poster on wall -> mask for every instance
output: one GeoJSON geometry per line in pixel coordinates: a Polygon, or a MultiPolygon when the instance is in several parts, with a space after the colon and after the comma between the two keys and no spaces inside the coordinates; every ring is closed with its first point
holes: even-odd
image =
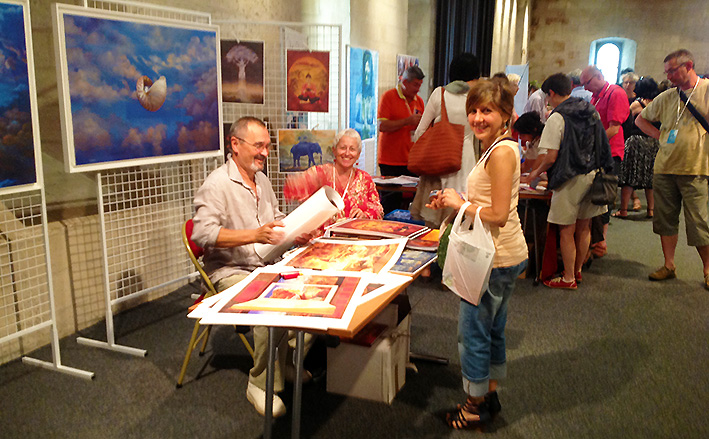
{"type": "Polygon", "coordinates": [[[278,130],[278,150],[279,172],[299,172],[304,171],[312,166],[334,162],[333,149],[336,130],[303,130],[287,129],[285,130],[278,130]]]}
{"type": "Polygon", "coordinates": [[[264,41],[251,41],[221,40],[222,98],[224,102],[264,104],[264,41]]]}
{"type": "Polygon", "coordinates": [[[287,66],[286,84],[287,92],[287,111],[324,112],[329,112],[329,62],[330,54],[326,51],[313,51],[287,50],[286,62],[287,66]]]}
{"type": "Polygon", "coordinates": [[[218,26],[213,26],[56,4],[53,13],[59,89],[65,152],[65,165],[68,172],[82,172],[222,155],[221,88],[218,26]]]}
{"type": "Polygon", "coordinates": [[[397,81],[401,81],[403,77],[405,70],[412,66],[419,66],[419,58],[411,55],[397,54],[397,81]]]}
{"type": "Polygon", "coordinates": [[[29,17],[26,4],[17,2],[8,2],[0,1],[0,77],[0,194],[32,189],[38,186],[38,174],[40,153],[36,98],[34,86],[34,75],[29,17]]]}
{"type": "Polygon", "coordinates": [[[353,47],[348,48],[348,59],[349,73],[348,77],[349,121],[348,126],[356,130],[364,140],[376,137],[377,133],[377,114],[378,52],[371,50],[353,47]]]}

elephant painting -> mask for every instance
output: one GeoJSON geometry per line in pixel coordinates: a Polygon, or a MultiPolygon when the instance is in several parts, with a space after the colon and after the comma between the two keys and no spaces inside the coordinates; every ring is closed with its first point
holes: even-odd
{"type": "Polygon", "coordinates": [[[293,157],[293,168],[300,168],[300,157],[307,155],[308,157],[308,167],[316,165],[314,154],[320,154],[320,164],[322,164],[322,150],[320,144],[316,142],[300,141],[292,147],[290,151],[293,157]]]}
{"type": "Polygon", "coordinates": [[[280,129],[278,132],[278,159],[280,172],[290,173],[304,171],[310,167],[327,163],[332,163],[334,159],[332,150],[336,133],[335,130],[280,129]],[[303,159],[307,157],[307,162],[303,159]]]}

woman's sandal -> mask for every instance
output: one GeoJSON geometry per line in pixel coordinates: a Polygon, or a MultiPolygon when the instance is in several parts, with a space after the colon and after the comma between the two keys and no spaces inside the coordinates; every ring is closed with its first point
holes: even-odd
{"type": "Polygon", "coordinates": [[[618,210],[611,214],[612,217],[623,219],[627,219],[628,218],[628,214],[627,210],[618,210]]]}
{"type": "Polygon", "coordinates": [[[491,414],[486,400],[476,405],[468,400],[466,400],[466,403],[462,405],[458,405],[456,410],[446,414],[446,421],[449,426],[455,429],[470,429],[482,431],[491,419],[491,414]]]}
{"type": "Polygon", "coordinates": [[[642,206],[641,202],[639,198],[634,198],[633,201],[633,206],[632,210],[634,211],[638,211],[640,210],[642,206]]]}
{"type": "Polygon", "coordinates": [[[654,209],[648,209],[647,212],[646,218],[653,218],[654,216],[654,209]]]}

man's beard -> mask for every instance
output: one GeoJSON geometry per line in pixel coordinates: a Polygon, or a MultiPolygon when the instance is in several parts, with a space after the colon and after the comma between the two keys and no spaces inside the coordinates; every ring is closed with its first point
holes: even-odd
{"type": "Polygon", "coordinates": [[[262,155],[258,155],[254,157],[254,160],[250,165],[251,170],[255,172],[263,171],[264,168],[267,162],[267,157],[262,155]],[[258,159],[263,160],[263,165],[258,165],[255,160],[260,160],[258,159]]]}

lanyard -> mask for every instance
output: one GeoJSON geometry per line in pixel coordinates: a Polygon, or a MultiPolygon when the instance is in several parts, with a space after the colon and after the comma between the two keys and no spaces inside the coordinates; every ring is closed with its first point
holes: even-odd
{"type": "MultiPolygon", "coordinates": [[[[348,189],[354,173],[354,169],[352,169],[349,176],[348,181],[343,193],[342,194],[342,200],[343,198],[343,201],[347,194],[348,189]]],[[[337,184],[335,166],[333,163],[333,185],[335,190],[337,191],[337,184]]]]}
{"type": "Polygon", "coordinates": [[[677,118],[675,124],[673,125],[673,129],[678,126],[679,121],[681,117],[686,109],[697,86],[699,82],[698,78],[690,94],[687,99],[684,106],[680,111],[681,104],[681,100],[679,96],[679,92],[678,91],[678,95],[677,118]]]}

